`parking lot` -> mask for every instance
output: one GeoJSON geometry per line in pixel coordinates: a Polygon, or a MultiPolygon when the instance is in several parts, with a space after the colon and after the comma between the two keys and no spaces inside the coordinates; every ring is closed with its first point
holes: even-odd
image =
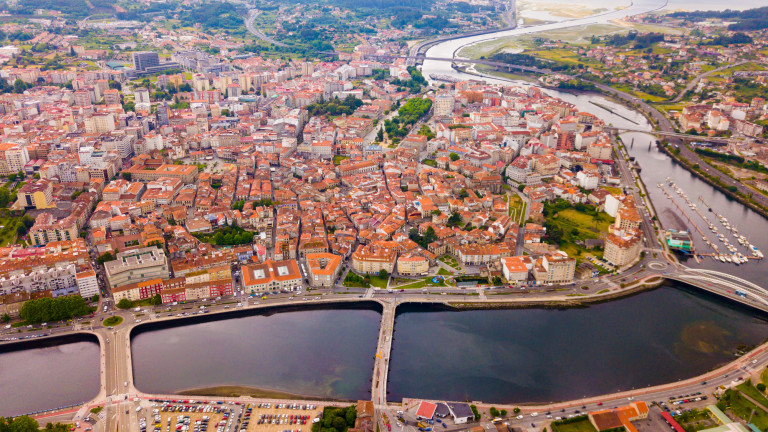
{"type": "Polygon", "coordinates": [[[314,420],[322,413],[323,407],[314,405],[292,404],[268,404],[263,404],[249,405],[243,416],[243,424],[248,420],[247,432],[259,431],[260,432],[272,432],[293,431],[310,432],[314,420]]]}
{"type": "Polygon", "coordinates": [[[151,401],[151,406],[143,408],[137,412],[139,419],[140,432],[150,431],[155,432],[174,432],[178,431],[205,432],[229,432],[236,431],[237,417],[240,411],[240,406],[212,403],[204,403],[189,400],[179,403],[160,401],[151,401]]]}

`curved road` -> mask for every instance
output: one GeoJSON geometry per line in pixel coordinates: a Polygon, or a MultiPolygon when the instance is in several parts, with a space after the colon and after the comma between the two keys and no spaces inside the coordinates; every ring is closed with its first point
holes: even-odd
{"type": "Polygon", "coordinates": [[[749,61],[743,61],[736,63],[723,66],[701,74],[693,78],[683,90],[678,93],[678,94],[671,102],[675,103],[680,101],[684,95],[694,87],[701,79],[718,72],[747,63],[749,61]]]}
{"type": "Polygon", "coordinates": [[[248,16],[245,20],[245,25],[248,31],[262,41],[282,47],[288,47],[288,45],[284,43],[275,40],[265,34],[260,30],[256,29],[253,24],[255,19],[260,12],[254,9],[250,9],[248,12],[248,16]]]}

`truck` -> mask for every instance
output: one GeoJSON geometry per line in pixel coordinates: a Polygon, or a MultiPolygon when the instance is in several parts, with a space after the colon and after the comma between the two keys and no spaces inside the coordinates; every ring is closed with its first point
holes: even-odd
{"type": "Polygon", "coordinates": [[[427,426],[427,425],[421,422],[418,422],[417,425],[419,428],[425,429],[427,426]]]}

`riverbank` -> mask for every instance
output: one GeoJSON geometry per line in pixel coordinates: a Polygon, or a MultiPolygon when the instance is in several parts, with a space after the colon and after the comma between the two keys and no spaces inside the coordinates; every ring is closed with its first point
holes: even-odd
{"type": "MultiPolygon", "coordinates": [[[[694,175],[719,191],[730,198],[751,209],[764,218],[768,220],[768,209],[761,206],[745,197],[741,194],[729,190],[725,185],[703,172],[699,166],[698,170],[695,165],[690,163],[690,161],[671,150],[670,146],[657,141],[657,145],[660,150],[667,155],[678,164],[694,175]]],[[[717,169],[710,165],[711,169],[717,169]]]]}
{"type": "MultiPolygon", "coordinates": [[[[762,206],[740,193],[734,192],[715,178],[708,175],[687,160],[674,152],[667,146],[656,140],[657,145],[661,151],[669,156],[677,163],[691,173],[730,198],[749,208],[768,220],[768,208],[762,206]]],[[[598,85],[598,91],[563,90],[550,86],[546,86],[538,84],[539,87],[560,91],[573,94],[598,94],[614,102],[618,103],[643,115],[654,128],[658,126],[653,117],[641,107],[637,104],[633,104],[621,97],[617,97],[615,93],[617,93],[621,91],[608,87],[611,91],[601,89],[598,85]]],[[[489,77],[482,73],[478,73],[462,70],[462,72],[480,77],[489,77]]],[[[486,74],[495,79],[508,79],[501,76],[497,76],[492,72],[486,72],[486,74]]],[[[529,77],[536,76],[531,74],[523,74],[529,77]]],[[[603,107],[595,103],[598,107],[603,108],[603,107]]]]}
{"type": "Polygon", "coordinates": [[[569,309],[586,308],[590,305],[604,303],[623,298],[630,297],[637,294],[657,288],[665,282],[664,278],[657,276],[652,276],[644,280],[638,281],[620,290],[606,293],[589,295],[573,295],[567,299],[557,300],[529,300],[502,302],[445,302],[450,309],[457,310],[482,310],[505,309],[569,309]]]}
{"type": "Polygon", "coordinates": [[[327,400],[339,402],[353,402],[350,400],[304,395],[266,388],[246,386],[229,385],[227,386],[216,386],[190,389],[177,392],[179,395],[190,396],[221,397],[242,397],[247,396],[257,399],[261,398],[272,399],[299,400],[309,400],[313,401],[322,400],[327,400]]]}

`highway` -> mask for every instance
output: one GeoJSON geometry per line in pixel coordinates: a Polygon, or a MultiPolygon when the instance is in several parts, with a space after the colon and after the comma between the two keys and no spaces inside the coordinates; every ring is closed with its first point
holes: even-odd
{"type": "Polygon", "coordinates": [[[262,41],[282,47],[288,47],[288,45],[284,43],[277,41],[263,33],[262,31],[254,27],[254,21],[260,12],[255,9],[249,9],[247,18],[245,20],[245,25],[247,30],[262,41]]]}

